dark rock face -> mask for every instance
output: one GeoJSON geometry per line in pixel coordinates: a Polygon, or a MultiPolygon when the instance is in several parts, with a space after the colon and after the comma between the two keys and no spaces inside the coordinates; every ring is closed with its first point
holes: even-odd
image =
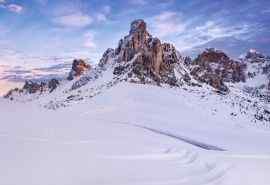
{"type": "MultiPolygon", "coordinates": [[[[148,32],[146,23],[142,20],[134,20],[131,24],[129,35],[120,40],[119,44],[114,53],[116,58],[117,58],[118,64],[114,71],[114,75],[119,75],[128,72],[128,77],[134,79],[134,78],[138,79],[141,83],[154,83],[158,84],[163,83],[167,83],[171,85],[176,85],[177,81],[174,72],[174,65],[180,62],[175,48],[173,45],[166,43],[162,44],[160,40],[151,36],[148,32]]],[[[100,63],[103,64],[105,60],[102,59],[100,63]]]]}
{"type": "Polygon", "coordinates": [[[245,73],[246,65],[240,62],[230,59],[226,54],[221,51],[216,50],[212,49],[208,49],[201,54],[196,58],[192,64],[191,71],[191,75],[193,75],[196,80],[206,83],[210,85],[216,89],[221,91],[226,92],[230,89],[226,86],[224,82],[230,82],[234,83],[241,82],[245,82],[245,73]]]}
{"type": "Polygon", "coordinates": [[[141,51],[143,52],[148,44],[149,40],[147,40],[151,37],[149,33],[147,32],[146,27],[146,23],[142,20],[136,20],[131,23],[131,28],[128,36],[127,36],[119,41],[119,45],[117,49],[116,50],[116,56],[117,54],[119,58],[117,59],[121,62],[127,62],[131,60],[135,55],[137,53],[141,51]]]}
{"type": "Polygon", "coordinates": [[[52,79],[48,82],[48,86],[50,93],[54,91],[60,84],[58,80],[56,79],[52,79]]]}
{"type": "Polygon", "coordinates": [[[139,19],[134,21],[131,23],[130,33],[129,31],[130,36],[132,34],[134,34],[140,32],[142,32],[140,33],[146,32],[147,26],[145,22],[143,21],[145,20],[139,19]]]}
{"type": "Polygon", "coordinates": [[[67,79],[69,80],[73,80],[76,77],[78,77],[82,75],[85,71],[90,70],[91,66],[84,61],[85,60],[79,59],[75,59],[73,62],[72,66],[72,70],[71,70],[67,79]]]}
{"type": "Polygon", "coordinates": [[[119,75],[124,74],[126,67],[124,66],[118,66],[114,68],[113,74],[115,75],[119,75]]]}
{"type": "Polygon", "coordinates": [[[45,91],[46,87],[46,83],[44,82],[40,82],[26,81],[24,87],[23,85],[23,90],[24,90],[30,94],[36,93],[37,92],[41,92],[41,93],[45,91]]]}
{"type": "Polygon", "coordinates": [[[105,67],[109,62],[109,60],[114,58],[115,56],[115,50],[111,48],[110,48],[106,50],[103,55],[98,65],[100,66],[98,67],[105,67]]]}
{"type": "Polygon", "coordinates": [[[7,98],[11,98],[12,100],[12,96],[18,94],[33,94],[37,93],[41,94],[45,92],[50,92],[50,93],[54,91],[60,84],[60,82],[56,79],[52,79],[47,82],[42,82],[26,81],[22,89],[16,88],[9,91],[4,97],[7,98]]]}
{"type": "Polygon", "coordinates": [[[183,57],[183,59],[182,59],[185,66],[190,66],[192,63],[192,59],[191,58],[187,56],[188,57],[183,57]]]}
{"type": "Polygon", "coordinates": [[[172,44],[167,43],[163,43],[165,44],[162,44],[163,55],[163,59],[166,64],[168,65],[172,64],[177,63],[179,59],[178,59],[179,57],[177,56],[177,52],[175,48],[172,44]]]}

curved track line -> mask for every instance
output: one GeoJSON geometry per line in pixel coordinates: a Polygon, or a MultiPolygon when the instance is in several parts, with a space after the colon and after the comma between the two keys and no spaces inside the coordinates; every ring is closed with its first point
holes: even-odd
{"type": "Polygon", "coordinates": [[[175,139],[180,140],[187,143],[192,145],[206,150],[221,151],[226,151],[225,149],[212,145],[211,145],[201,142],[185,137],[177,135],[175,135],[171,133],[156,129],[148,127],[135,124],[127,124],[129,125],[146,130],[162,135],[164,135],[175,139]]]}

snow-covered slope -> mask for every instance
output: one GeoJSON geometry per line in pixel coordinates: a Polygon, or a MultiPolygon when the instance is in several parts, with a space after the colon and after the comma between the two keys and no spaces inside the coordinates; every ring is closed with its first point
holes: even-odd
{"type": "Polygon", "coordinates": [[[269,144],[270,135],[268,130],[256,129],[247,125],[245,119],[227,117],[226,103],[215,105],[218,110],[217,112],[208,110],[206,106],[216,101],[216,95],[210,95],[208,100],[201,100],[202,94],[193,93],[194,97],[190,97],[190,92],[172,88],[168,89],[152,86],[148,86],[123,82],[90,99],[86,99],[63,109],[51,110],[44,109],[32,101],[25,104],[12,103],[1,100],[0,145],[2,149],[0,157],[0,185],[19,185],[90,184],[190,184],[194,185],[209,184],[244,184],[248,185],[256,184],[265,185],[269,184],[270,149],[269,144]]]}

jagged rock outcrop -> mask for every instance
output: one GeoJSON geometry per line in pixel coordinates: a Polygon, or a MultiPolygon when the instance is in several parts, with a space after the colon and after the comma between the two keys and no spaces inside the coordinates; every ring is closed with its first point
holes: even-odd
{"type": "Polygon", "coordinates": [[[243,63],[245,63],[247,67],[246,72],[246,77],[247,81],[244,86],[245,86],[245,90],[254,94],[262,96],[268,96],[269,101],[270,100],[269,96],[270,92],[270,57],[265,56],[262,54],[253,49],[251,49],[251,50],[247,52],[246,56],[241,59],[243,63]]]}
{"type": "Polygon", "coordinates": [[[114,58],[115,58],[115,50],[111,48],[110,48],[106,50],[103,55],[99,62],[98,66],[102,68],[103,68],[107,65],[112,63],[114,58]]]}
{"type": "Polygon", "coordinates": [[[127,74],[127,78],[132,82],[145,83],[153,83],[158,84],[165,83],[174,86],[178,85],[177,80],[174,69],[176,64],[180,62],[178,53],[173,45],[166,43],[162,43],[159,39],[154,37],[148,33],[146,23],[142,20],[136,20],[131,23],[131,27],[128,35],[119,41],[118,47],[114,50],[110,49],[105,52],[100,62],[99,66],[104,66],[104,64],[108,63],[108,59],[114,57],[117,65],[116,65],[114,70],[114,74],[117,75],[127,74]]]}
{"type": "Polygon", "coordinates": [[[254,49],[250,49],[247,53],[244,59],[249,62],[252,63],[262,63],[266,62],[267,59],[270,59],[270,58],[265,56],[254,49]]]}
{"type": "Polygon", "coordinates": [[[116,55],[118,55],[118,60],[121,62],[126,62],[130,61],[134,57],[136,53],[143,52],[147,49],[147,46],[149,42],[149,39],[153,37],[147,32],[146,27],[147,29],[146,23],[142,20],[136,20],[131,23],[131,28],[128,36],[126,36],[123,40],[122,38],[119,42],[118,48],[116,50],[116,55]]]}
{"type": "Polygon", "coordinates": [[[21,94],[34,94],[36,93],[41,94],[45,92],[49,92],[50,93],[54,91],[60,84],[59,80],[55,79],[52,79],[47,82],[37,82],[29,80],[30,81],[26,81],[24,85],[21,89],[17,88],[10,90],[4,97],[12,100],[14,95],[15,96],[21,94]]]}
{"type": "Polygon", "coordinates": [[[85,72],[91,69],[91,66],[84,61],[85,60],[80,59],[76,59],[73,61],[72,68],[67,79],[69,80],[73,80],[75,78],[80,76],[85,72]]]}
{"type": "Polygon", "coordinates": [[[226,86],[225,82],[230,82],[234,83],[241,82],[245,82],[245,73],[246,65],[240,62],[231,59],[223,52],[218,50],[212,49],[208,49],[205,51],[196,58],[191,65],[191,75],[197,80],[206,83],[210,85],[216,89],[223,92],[228,92],[229,88],[226,86]]]}
{"type": "Polygon", "coordinates": [[[60,84],[59,80],[55,79],[51,79],[48,83],[48,88],[50,93],[54,91],[60,84]]]}

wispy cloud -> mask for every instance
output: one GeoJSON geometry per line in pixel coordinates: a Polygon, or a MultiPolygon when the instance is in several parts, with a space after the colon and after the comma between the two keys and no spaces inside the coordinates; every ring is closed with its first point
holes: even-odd
{"type": "MultiPolygon", "coordinates": [[[[229,0],[225,1],[197,0],[190,1],[188,0],[116,0],[112,1],[108,0],[20,0],[0,0],[0,14],[1,19],[0,26],[0,54],[2,51],[1,45],[6,48],[16,49],[25,53],[43,56],[60,56],[68,54],[73,57],[81,57],[85,56],[98,61],[104,51],[108,47],[114,47],[122,36],[128,31],[130,22],[135,19],[140,18],[144,18],[148,25],[150,33],[164,41],[174,43],[179,50],[187,49],[202,45],[220,38],[232,37],[242,41],[249,41],[252,39],[258,46],[269,41],[269,13],[270,1],[262,0],[249,0],[246,2],[229,0]],[[8,9],[9,4],[14,4],[22,7],[22,9],[15,7],[8,9]],[[265,30],[261,30],[261,25],[265,30]],[[27,45],[24,44],[27,39],[27,45]],[[47,41],[46,45],[43,41],[47,41]]],[[[27,61],[20,58],[13,57],[17,55],[12,53],[8,57],[0,58],[1,62],[8,62],[13,65],[27,61]]],[[[31,65],[45,63],[41,61],[35,63],[29,62],[31,65]]]]}
{"type": "Polygon", "coordinates": [[[13,12],[19,14],[24,10],[24,7],[18,4],[13,3],[15,4],[6,3],[8,2],[5,0],[0,0],[0,8],[3,8],[11,12],[13,12]]]}
{"type": "Polygon", "coordinates": [[[108,21],[110,13],[111,13],[111,7],[108,5],[104,6],[98,10],[95,11],[90,13],[89,12],[84,10],[85,9],[81,6],[77,6],[77,8],[74,3],[74,6],[70,5],[68,7],[64,6],[60,6],[52,11],[52,14],[55,16],[52,18],[52,22],[60,26],[78,28],[83,28],[91,25],[95,23],[99,23],[108,21]],[[72,8],[67,8],[70,6],[72,8]]]}
{"type": "Polygon", "coordinates": [[[165,11],[158,15],[151,18],[149,22],[150,22],[152,28],[155,34],[160,37],[164,37],[169,36],[175,34],[182,33],[185,29],[186,26],[184,22],[182,22],[181,17],[181,16],[179,13],[171,11],[165,11]]]}
{"type": "Polygon", "coordinates": [[[101,11],[105,14],[107,15],[111,13],[111,7],[109,5],[105,5],[102,9],[101,11]]]}
{"type": "Polygon", "coordinates": [[[111,7],[107,5],[103,7],[100,11],[96,13],[94,17],[95,17],[95,21],[98,22],[104,22],[108,21],[109,18],[108,18],[111,13],[111,7]]]}
{"type": "MultiPolygon", "coordinates": [[[[245,23],[230,24],[226,24],[224,20],[220,19],[209,20],[205,19],[198,23],[196,19],[189,18],[185,17],[182,13],[171,11],[165,11],[149,19],[150,27],[156,36],[160,37],[163,39],[168,40],[175,43],[179,50],[184,50],[189,49],[206,43],[219,38],[231,37],[240,38],[252,33],[253,29],[253,26],[245,23]]],[[[257,27],[257,31],[260,28],[256,25],[257,27]]]]}
{"type": "Polygon", "coordinates": [[[6,6],[9,11],[16,13],[18,13],[18,14],[22,12],[24,8],[20,5],[16,4],[9,4],[6,6]]]}
{"type": "Polygon", "coordinates": [[[106,15],[102,13],[97,13],[95,16],[96,20],[99,22],[103,22],[108,20],[106,15]]]}
{"type": "Polygon", "coordinates": [[[270,14],[270,8],[268,9],[266,9],[262,10],[262,13],[265,14],[270,14]]]}
{"type": "Polygon", "coordinates": [[[86,14],[78,13],[73,13],[75,14],[70,14],[57,17],[53,19],[53,22],[61,26],[71,27],[75,27],[80,28],[88,26],[93,23],[93,18],[90,16],[86,14]]]}
{"type": "Polygon", "coordinates": [[[184,32],[179,34],[177,38],[177,42],[176,42],[180,50],[190,49],[197,46],[202,45],[213,40],[221,38],[230,37],[240,38],[243,36],[245,36],[251,32],[252,32],[252,27],[246,24],[236,25],[223,25],[214,21],[208,21],[203,24],[204,25],[193,27],[195,28],[188,28],[188,30],[184,32]]]}
{"type": "Polygon", "coordinates": [[[85,39],[84,43],[84,47],[92,49],[96,48],[97,46],[95,42],[95,33],[91,32],[88,32],[84,34],[84,39],[85,39]]]}

